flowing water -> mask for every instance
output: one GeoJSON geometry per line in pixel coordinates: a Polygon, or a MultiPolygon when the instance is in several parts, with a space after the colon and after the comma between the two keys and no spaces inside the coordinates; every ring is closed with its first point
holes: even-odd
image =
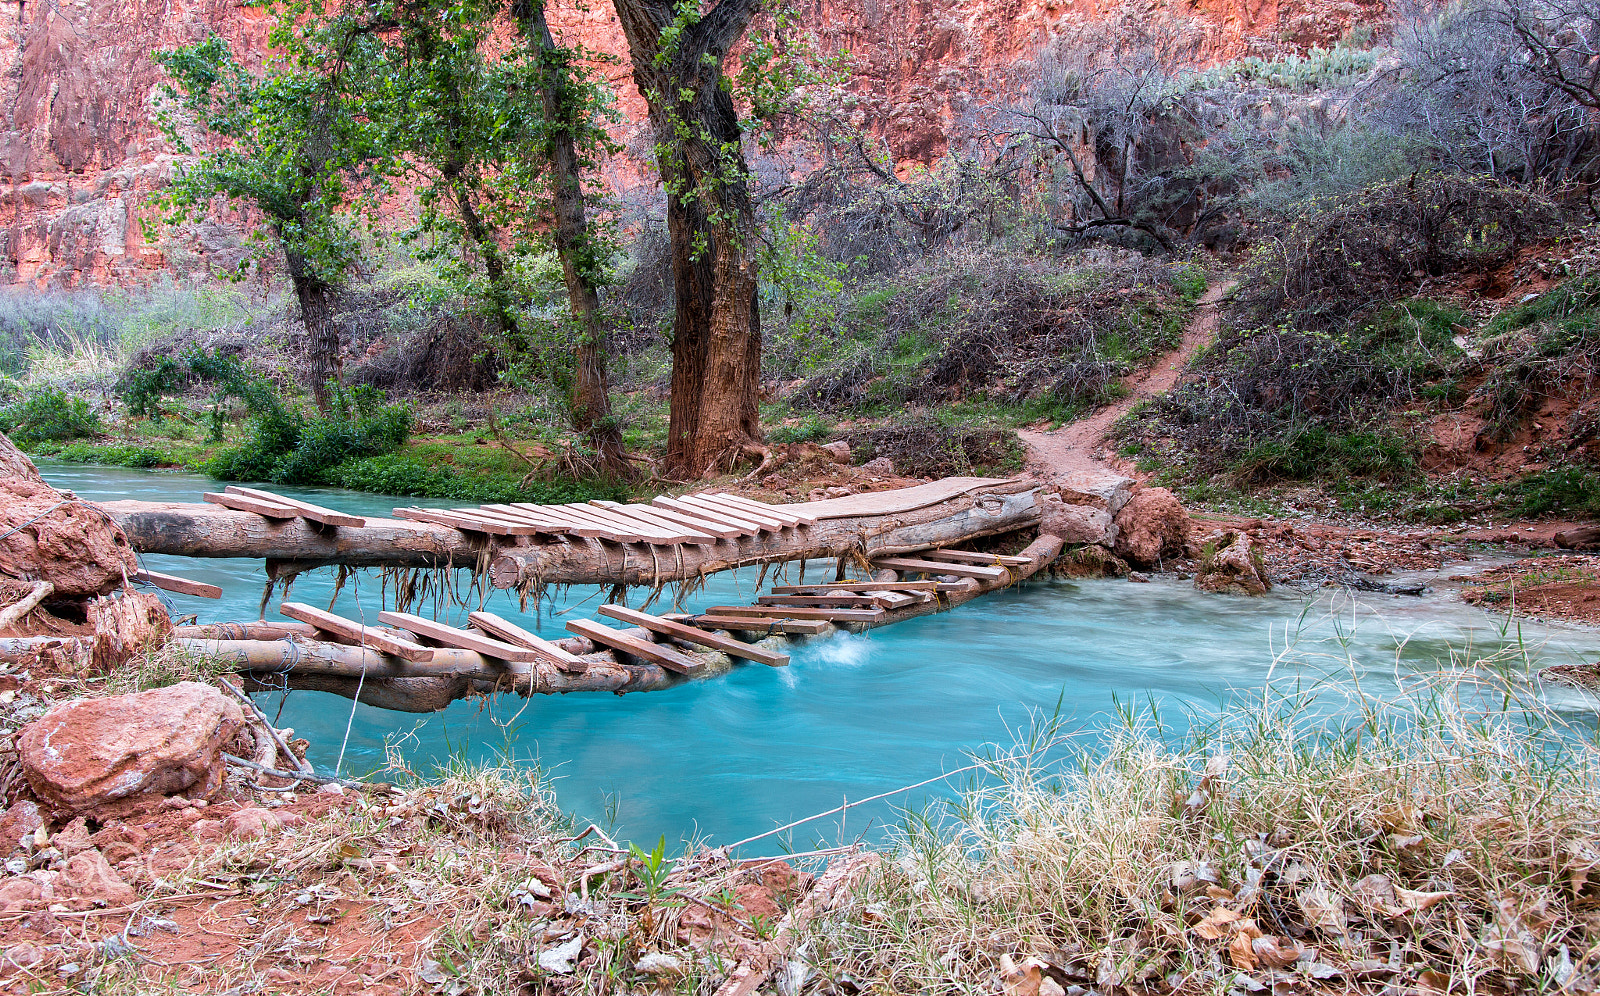
{"type": "MultiPolygon", "coordinates": [[[[789,668],[742,665],[725,676],[640,695],[580,694],[458,703],[429,717],[395,713],[312,692],[259,696],[261,707],[310,740],[313,763],[359,774],[378,769],[392,744],[412,769],[424,772],[453,757],[479,759],[502,755],[550,775],[562,808],[639,841],[704,839],[725,843],[964,766],[968,751],[1012,743],[1035,715],[1061,713],[1070,727],[1102,727],[1127,705],[1152,706],[1180,729],[1188,715],[1206,716],[1231,691],[1262,687],[1269,677],[1354,675],[1368,694],[1384,694],[1470,648],[1477,656],[1520,640],[1537,665],[1596,659],[1600,632],[1524,625],[1519,628],[1444,596],[1413,598],[1281,592],[1255,599],[1199,595],[1187,582],[1158,578],[1147,585],[1117,580],[1039,581],[972,601],[961,608],[857,635],[841,635],[794,644],[789,668]]],[[[147,556],[146,567],[221,585],[222,601],[167,595],[175,616],[197,612],[201,622],[257,619],[265,578],[261,562],[147,556]]],[[[213,483],[195,475],[42,462],[39,468],[50,483],[95,500],[196,501],[213,483]]],[[[951,784],[940,782],[801,827],[792,836],[794,848],[874,835],[896,811],[951,792],[951,784]]],[[[593,617],[600,590],[575,589],[537,616],[521,613],[510,594],[494,592],[488,607],[548,637],[560,637],[565,618],[593,617]]],[[[388,515],[399,500],[332,489],[277,489],[357,514],[388,515]]],[[[755,572],[719,575],[683,605],[690,610],[754,596],[755,572]]],[[[335,609],[371,620],[381,608],[378,577],[369,571],[345,586],[335,609]]],[[[325,606],[334,586],[331,567],[299,578],[292,597],[325,606]]],[[[1595,714],[1591,699],[1562,691],[1554,704],[1587,725],[1595,714]]]]}

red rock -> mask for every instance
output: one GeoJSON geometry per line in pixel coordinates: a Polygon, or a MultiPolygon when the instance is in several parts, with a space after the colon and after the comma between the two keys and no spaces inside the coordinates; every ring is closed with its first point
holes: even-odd
{"type": "Polygon", "coordinates": [[[128,695],[60,703],[23,729],[16,740],[25,777],[39,798],[56,809],[72,813],[83,812],[99,804],[143,794],[164,795],[187,791],[192,796],[210,796],[220,786],[223,772],[221,750],[245,721],[238,704],[213,687],[193,682],[183,682],[169,687],[128,695]]]}
{"type": "Polygon", "coordinates": [[[1209,536],[1206,544],[1212,551],[1197,573],[1194,582],[1196,589],[1210,592],[1255,595],[1264,594],[1271,586],[1262,568],[1259,551],[1248,533],[1228,531],[1209,536]]]}
{"type": "Polygon", "coordinates": [[[225,837],[236,839],[257,839],[275,835],[284,825],[284,820],[279,814],[260,807],[251,807],[236,811],[223,822],[223,833],[225,837]]]}
{"type": "Polygon", "coordinates": [[[1117,532],[1113,549],[1122,558],[1140,566],[1158,566],[1163,560],[1181,557],[1191,524],[1188,513],[1174,495],[1166,488],[1148,488],[1136,492],[1116,515],[1115,522],[1117,532]]]}
{"type": "Polygon", "coordinates": [[[137,894],[112,868],[101,851],[90,849],[76,854],[67,860],[55,884],[58,896],[65,895],[71,898],[103,902],[111,907],[125,905],[137,901],[137,894]]]}
{"type": "Polygon", "coordinates": [[[1106,510],[1086,505],[1064,504],[1053,495],[1045,495],[1040,530],[1041,534],[1058,536],[1067,546],[1083,544],[1097,544],[1109,546],[1115,539],[1116,531],[1111,514],[1106,510]]]}
{"type": "Polygon", "coordinates": [[[23,835],[32,833],[44,824],[44,820],[36,803],[30,800],[24,800],[16,803],[0,814],[0,856],[6,854],[17,845],[23,835]]]}
{"type": "Polygon", "coordinates": [[[111,592],[138,568],[133,552],[122,532],[95,507],[52,488],[40,478],[34,465],[4,435],[0,435],[0,535],[0,575],[30,582],[47,581],[54,585],[54,597],[65,599],[83,598],[111,592]]]}
{"type": "Polygon", "coordinates": [[[10,912],[26,909],[29,904],[39,902],[42,897],[42,889],[38,882],[28,877],[16,876],[0,880],[0,912],[10,912]]]}

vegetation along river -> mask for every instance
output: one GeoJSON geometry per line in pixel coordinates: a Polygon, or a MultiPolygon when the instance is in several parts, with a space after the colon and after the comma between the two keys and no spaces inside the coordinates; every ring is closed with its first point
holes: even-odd
{"type": "MultiPolygon", "coordinates": [[[[1571,663],[1600,651],[1600,632],[1527,625],[1507,630],[1504,621],[1441,595],[1407,598],[1281,591],[1256,599],[1199,594],[1185,581],[1159,575],[1153,582],[1044,580],[862,635],[840,635],[794,645],[790,667],[742,666],[725,676],[644,695],[581,694],[459,703],[426,718],[356,705],[330,694],[303,691],[259,699],[263,709],[310,740],[313,763],[332,770],[344,748],[342,770],[359,775],[381,768],[390,744],[422,774],[453,758],[490,759],[502,754],[550,776],[562,807],[635,840],[707,838],[711,844],[732,842],[804,816],[957,769],[986,744],[1010,745],[1034,715],[1062,712],[1069,726],[1093,731],[1115,720],[1118,709],[1153,707],[1174,728],[1214,711],[1230,691],[1262,687],[1271,669],[1276,682],[1355,674],[1367,694],[1390,695],[1410,678],[1420,679],[1469,646],[1478,657],[1520,638],[1534,664],[1571,663]]],[[[256,619],[265,579],[261,562],[149,556],[147,567],[218,584],[225,594],[221,602],[167,594],[174,616],[197,612],[201,622],[256,619]]],[[[48,482],[93,500],[195,501],[214,484],[201,476],[41,461],[48,482]]],[[[901,806],[918,806],[954,787],[941,782],[802,827],[791,838],[796,849],[877,833],[901,806]]],[[[495,591],[489,607],[548,637],[562,636],[565,618],[593,617],[602,592],[575,588],[552,609],[521,614],[512,595],[495,591]]],[[[279,489],[354,513],[381,515],[408,501],[330,490],[279,489]]],[[[718,575],[683,605],[690,610],[755,595],[754,572],[718,575]]],[[[335,607],[346,616],[374,618],[381,605],[378,577],[370,572],[344,588],[335,607]]],[[[329,568],[299,578],[292,597],[326,606],[335,573],[329,568]]],[[[1549,689],[1557,707],[1589,726],[1593,705],[1578,692],[1549,689]]],[[[276,619],[276,593],[266,615],[276,619]]]]}

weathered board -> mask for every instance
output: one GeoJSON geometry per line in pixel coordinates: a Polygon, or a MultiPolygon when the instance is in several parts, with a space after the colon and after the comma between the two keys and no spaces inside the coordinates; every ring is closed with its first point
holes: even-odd
{"type": "Polygon", "coordinates": [[[703,668],[703,662],[688,655],[666,647],[633,637],[590,620],[579,619],[566,622],[566,628],[570,631],[593,641],[642,659],[647,660],[679,673],[691,674],[703,668]]]}
{"type": "Polygon", "coordinates": [[[298,602],[283,602],[279,608],[280,614],[308,624],[321,631],[351,640],[360,645],[412,662],[428,662],[434,659],[434,650],[411,642],[379,632],[356,621],[298,602]]]}
{"type": "Polygon", "coordinates": [[[788,666],[789,657],[681,623],[622,606],[608,604],[598,608],[600,614],[687,642],[693,643],[734,656],[771,666],[788,666]]]}

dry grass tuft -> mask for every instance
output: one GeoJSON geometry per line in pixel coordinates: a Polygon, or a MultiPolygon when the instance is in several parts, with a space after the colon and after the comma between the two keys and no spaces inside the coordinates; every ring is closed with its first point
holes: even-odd
{"type": "Polygon", "coordinates": [[[1221,720],[1173,740],[1154,725],[1130,721],[1105,744],[1069,748],[1066,758],[1046,764],[1027,752],[991,766],[992,783],[969,793],[947,821],[915,820],[898,843],[898,860],[885,866],[844,916],[819,924],[810,940],[813,992],[1006,992],[1026,994],[1122,990],[1250,993],[1316,990],[1405,992],[1594,991],[1600,969],[1600,750],[1560,726],[1517,682],[1488,679],[1479,669],[1442,676],[1392,704],[1372,700],[1350,685],[1356,720],[1330,726],[1323,705],[1328,689],[1238,702],[1221,720]]]}

